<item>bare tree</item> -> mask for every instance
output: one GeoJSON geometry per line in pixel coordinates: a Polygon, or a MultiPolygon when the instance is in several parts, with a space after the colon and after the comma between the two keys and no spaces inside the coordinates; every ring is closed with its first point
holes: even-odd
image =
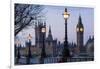
{"type": "Polygon", "coordinates": [[[42,5],[38,5],[26,4],[15,4],[14,9],[14,17],[15,27],[14,31],[15,29],[15,36],[21,31],[25,28],[29,26],[34,24],[33,20],[37,20],[37,18],[41,17],[41,11],[43,10],[43,6],[42,5]]]}

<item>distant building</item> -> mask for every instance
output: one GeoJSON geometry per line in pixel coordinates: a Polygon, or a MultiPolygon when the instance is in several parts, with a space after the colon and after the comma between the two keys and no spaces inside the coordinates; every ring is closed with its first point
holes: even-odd
{"type": "Polygon", "coordinates": [[[88,56],[93,57],[94,57],[94,37],[89,37],[89,38],[85,46],[86,46],[86,51],[88,55],[88,56]]]}
{"type": "MultiPolygon", "coordinates": [[[[49,25],[49,30],[47,38],[45,34],[45,51],[47,56],[54,56],[56,52],[54,47],[58,46],[57,45],[57,39],[54,40],[52,34],[51,27],[49,25]]],[[[46,27],[46,23],[42,24],[44,23],[39,23],[37,24],[36,22],[35,29],[35,43],[36,47],[40,48],[41,51],[41,47],[43,44],[42,43],[43,39],[41,29],[43,27],[47,28],[46,27]]],[[[45,33],[46,35],[46,32],[45,33]]]]}
{"type": "Polygon", "coordinates": [[[56,52],[54,47],[58,46],[57,45],[57,39],[54,40],[52,34],[51,27],[49,27],[49,30],[48,35],[46,39],[46,54],[49,56],[54,56],[56,52]]]}
{"type": "Polygon", "coordinates": [[[86,41],[86,45],[84,45],[84,25],[83,27],[81,16],[79,16],[79,20],[77,26],[76,27],[77,39],[77,43],[76,48],[75,46],[77,56],[83,57],[87,57],[92,56],[93,58],[94,54],[94,36],[93,38],[89,38],[87,42],[86,41]]]}
{"type": "MultiPolygon", "coordinates": [[[[46,23],[44,22],[45,23],[39,22],[37,23],[35,23],[35,45],[40,48],[42,47],[43,43],[43,37],[42,28],[44,27],[46,30],[46,23]]],[[[46,33],[45,31],[44,39],[46,39],[46,33]]]]}
{"type": "Polygon", "coordinates": [[[77,39],[77,49],[78,47],[77,53],[78,55],[84,53],[85,49],[84,44],[84,25],[83,27],[81,16],[79,16],[79,18],[78,23],[76,27],[77,39]]]}

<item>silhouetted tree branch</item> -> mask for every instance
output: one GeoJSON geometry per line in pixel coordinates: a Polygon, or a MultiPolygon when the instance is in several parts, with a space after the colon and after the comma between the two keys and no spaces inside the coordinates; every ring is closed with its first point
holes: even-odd
{"type": "Polygon", "coordinates": [[[25,28],[29,26],[34,24],[35,23],[31,21],[36,20],[37,20],[37,18],[41,17],[41,11],[43,10],[43,6],[39,5],[23,4],[15,4],[14,11],[14,15],[15,13],[14,17],[15,21],[14,19],[15,25],[15,36],[21,31],[25,28]]]}

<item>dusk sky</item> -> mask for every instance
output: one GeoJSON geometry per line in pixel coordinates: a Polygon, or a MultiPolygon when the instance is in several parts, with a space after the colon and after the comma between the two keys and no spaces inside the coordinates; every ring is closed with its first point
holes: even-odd
{"type": "MultiPolygon", "coordinates": [[[[78,22],[79,15],[81,16],[83,25],[84,25],[84,44],[85,44],[89,37],[89,36],[93,36],[94,34],[94,9],[92,8],[74,7],[60,6],[44,6],[44,8],[42,12],[45,13],[46,22],[47,26],[47,32],[46,34],[48,35],[49,26],[51,26],[52,34],[54,39],[56,39],[56,37],[59,41],[63,42],[64,40],[64,34],[65,28],[64,19],[62,14],[63,14],[65,8],[67,8],[68,12],[69,12],[70,16],[68,20],[68,25],[67,23],[68,29],[68,41],[71,42],[75,42],[76,44],[76,26],[78,22]]],[[[23,45],[24,45],[24,43],[27,39],[27,37],[29,33],[31,34],[33,38],[32,39],[32,44],[34,44],[35,40],[34,28],[28,28],[30,29],[26,29],[20,32],[17,37],[21,40],[23,45]]]]}

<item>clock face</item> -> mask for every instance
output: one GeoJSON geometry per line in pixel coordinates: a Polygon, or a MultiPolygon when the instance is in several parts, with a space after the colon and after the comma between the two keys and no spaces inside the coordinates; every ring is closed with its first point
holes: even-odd
{"type": "Polygon", "coordinates": [[[84,31],[83,28],[77,28],[76,31],[79,32],[79,31],[82,32],[84,31]]]}
{"type": "Polygon", "coordinates": [[[83,32],[83,28],[80,28],[80,31],[83,32]]]}
{"type": "Polygon", "coordinates": [[[79,29],[79,28],[77,28],[76,30],[78,33],[79,29]]]}

